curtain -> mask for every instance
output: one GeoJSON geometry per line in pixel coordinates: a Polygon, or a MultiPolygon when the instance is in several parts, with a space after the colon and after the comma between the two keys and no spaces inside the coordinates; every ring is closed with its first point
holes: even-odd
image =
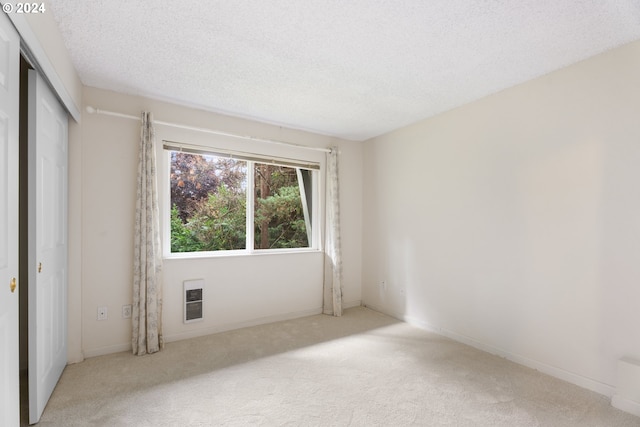
{"type": "Polygon", "coordinates": [[[327,219],[325,253],[324,307],[322,311],[326,314],[331,314],[335,316],[342,316],[342,270],[340,226],[339,193],[338,162],[338,149],[334,146],[328,154],[327,169],[328,192],[327,203],[327,219]]]}
{"type": "Polygon", "coordinates": [[[132,323],[132,346],[134,354],[139,355],[156,352],[163,348],[162,325],[161,313],[162,309],[162,256],[160,240],[158,197],[156,179],[155,135],[153,124],[153,115],[149,112],[143,112],[139,153],[136,209],[134,247],[134,267],[133,290],[132,323]]]}

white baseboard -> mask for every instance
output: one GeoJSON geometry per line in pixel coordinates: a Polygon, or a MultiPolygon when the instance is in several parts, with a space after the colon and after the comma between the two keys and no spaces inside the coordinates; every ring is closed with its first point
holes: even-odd
{"type": "Polygon", "coordinates": [[[358,307],[362,305],[362,304],[361,300],[357,300],[355,301],[343,302],[342,307],[343,305],[343,309],[353,308],[354,307],[358,307]]]}
{"type": "MultiPolygon", "coordinates": [[[[171,334],[165,334],[164,339],[165,342],[173,342],[237,329],[299,318],[309,316],[320,314],[322,313],[322,307],[317,308],[274,315],[257,318],[245,321],[222,324],[204,328],[194,329],[188,331],[171,334]]],[[[125,351],[131,351],[131,343],[100,347],[92,349],[85,349],[83,352],[85,358],[95,357],[125,351]]],[[[359,300],[342,303],[344,309],[360,306],[362,301],[359,300]]]]}
{"type": "Polygon", "coordinates": [[[502,357],[506,359],[549,375],[578,386],[611,398],[615,392],[615,387],[597,381],[532,359],[483,343],[474,339],[443,328],[436,327],[421,320],[404,314],[390,312],[365,303],[365,306],[403,321],[417,327],[449,338],[455,341],[460,342],[483,351],[502,357]]]}
{"type": "Polygon", "coordinates": [[[67,365],[79,363],[85,360],[85,356],[83,352],[79,352],[79,353],[67,356],[67,365]]]}
{"type": "Polygon", "coordinates": [[[640,417],[640,403],[625,398],[615,393],[611,400],[611,405],[616,408],[629,413],[640,417]]]}
{"type": "Polygon", "coordinates": [[[120,344],[108,346],[100,347],[92,349],[85,350],[83,351],[85,359],[88,358],[106,355],[119,352],[130,351],[132,350],[132,345],[130,342],[126,344],[120,344]]]}
{"type": "Polygon", "coordinates": [[[280,314],[252,319],[246,321],[229,323],[198,329],[167,335],[164,336],[165,342],[171,342],[228,331],[237,329],[282,321],[303,317],[320,314],[322,313],[322,307],[318,308],[280,314]]]}
{"type": "MultiPolygon", "coordinates": [[[[605,384],[587,377],[528,358],[524,356],[512,353],[496,347],[479,342],[474,339],[443,329],[433,331],[455,340],[495,355],[506,358],[506,359],[549,375],[605,396],[610,397],[614,394],[615,389],[612,385],[605,384]]],[[[408,323],[413,323],[409,318],[408,323]]]]}

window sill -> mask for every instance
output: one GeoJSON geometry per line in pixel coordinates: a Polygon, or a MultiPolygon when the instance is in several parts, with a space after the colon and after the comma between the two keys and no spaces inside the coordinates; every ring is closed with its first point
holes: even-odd
{"type": "Polygon", "coordinates": [[[177,253],[166,254],[163,256],[163,260],[174,260],[197,259],[227,258],[230,257],[246,257],[261,256],[278,255],[293,254],[316,253],[320,253],[322,250],[315,248],[300,248],[296,249],[279,249],[257,250],[250,251],[246,250],[234,250],[214,252],[199,252],[177,253]]]}

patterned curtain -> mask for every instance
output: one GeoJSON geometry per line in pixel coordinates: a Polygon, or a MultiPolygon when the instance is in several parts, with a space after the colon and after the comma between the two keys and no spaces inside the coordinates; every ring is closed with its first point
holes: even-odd
{"type": "Polygon", "coordinates": [[[340,227],[339,192],[338,165],[338,151],[337,147],[333,147],[328,155],[327,170],[328,191],[327,206],[327,219],[325,253],[324,307],[322,311],[326,314],[331,314],[335,316],[342,316],[342,269],[340,227]]]}
{"type": "Polygon", "coordinates": [[[136,211],[134,253],[133,303],[132,312],[132,342],[133,354],[140,355],[156,352],[163,348],[162,325],[161,313],[162,309],[162,253],[160,243],[159,214],[156,178],[155,134],[153,123],[153,115],[149,112],[142,112],[142,118],[141,137],[139,145],[139,154],[136,211]]]}

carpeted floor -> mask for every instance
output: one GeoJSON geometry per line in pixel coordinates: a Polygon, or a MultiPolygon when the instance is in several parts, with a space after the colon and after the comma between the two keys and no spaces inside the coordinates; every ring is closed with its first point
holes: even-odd
{"type": "Polygon", "coordinates": [[[39,426],[328,426],[608,426],[640,426],[640,419],[611,407],[607,398],[497,357],[411,326],[365,308],[352,308],[340,318],[321,315],[249,328],[167,344],[163,352],[141,357],[120,353],[91,359],[67,367],[44,413],[39,426]]]}

